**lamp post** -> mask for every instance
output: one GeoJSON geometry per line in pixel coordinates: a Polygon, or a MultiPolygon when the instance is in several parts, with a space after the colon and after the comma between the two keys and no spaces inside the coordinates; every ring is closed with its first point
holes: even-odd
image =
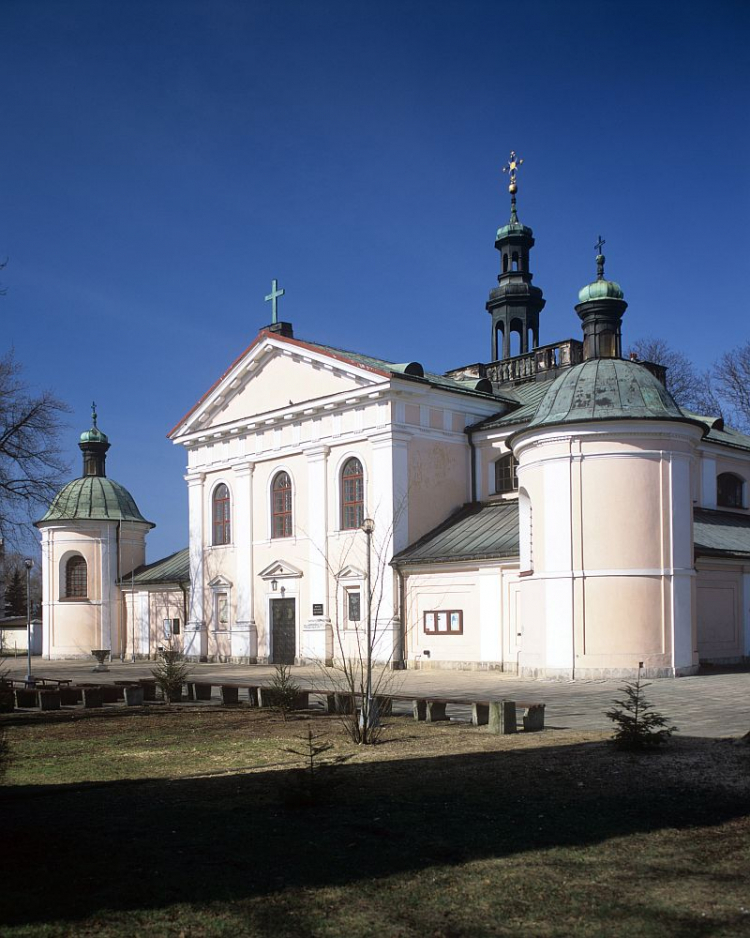
{"type": "Polygon", "coordinates": [[[30,582],[30,573],[33,566],[33,560],[27,557],[24,561],[26,569],[27,614],[27,670],[26,681],[30,683],[33,679],[32,676],[31,657],[32,653],[31,646],[31,605],[30,582]]]}
{"type": "Polygon", "coordinates": [[[371,544],[375,523],[373,519],[368,518],[363,521],[361,528],[367,537],[366,595],[367,608],[366,613],[366,640],[367,644],[366,653],[366,676],[365,705],[363,709],[363,723],[366,733],[377,724],[377,714],[373,712],[372,689],[372,628],[371,607],[372,603],[371,580],[371,544]]]}

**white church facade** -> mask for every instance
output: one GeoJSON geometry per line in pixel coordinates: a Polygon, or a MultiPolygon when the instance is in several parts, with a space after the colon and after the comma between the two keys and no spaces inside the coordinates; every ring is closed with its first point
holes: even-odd
{"type": "Polygon", "coordinates": [[[659,366],[622,359],[621,321],[627,305],[619,285],[604,278],[604,256],[597,257],[597,279],[582,289],[577,307],[583,338],[539,346],[539,316],[545,302],[529,271],[533,232],[518,221],[513,178],[511,220],[496,233],[502,271],[486,305],[492,321],[491,360],[433,375],[418,361],[398,364],[296,338],[289,322],[268,325],[169,434],[186,452],[189,529],[188,549],[154,564],[144,563],[148,527],[128,492],[105,478],[106,437],[95,426],[81,438],[85,473],[62,490],[41,522],[44,582],[44,654],[50,657],[84,656],[105,647],[115,656],[153,657],[167,643],[195,659],[284,663],[358,656],[369,614],[377,659],[399,667],[495,668],[538,677],[624,676],[642,667],[653,677],[694,673],[700,662],[738,662],[750,658],[750,438],[723,426],[722,421],[685,412],[670,398],[659,366]],[[511,356],[511,335],[518,337],[519,354],[511,356]]]}

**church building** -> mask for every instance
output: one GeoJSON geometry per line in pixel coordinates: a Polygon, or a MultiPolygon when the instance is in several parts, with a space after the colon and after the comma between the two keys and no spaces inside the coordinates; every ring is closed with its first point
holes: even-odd
{"type": "Polygon", "coordinates": [[[621,286],[606,277],[600,238],[595,279],[581,289],[576,307],[581,337],[540,345],[545,297],[531,279],[533,232],[517,218],[517,160],[510,155],[511,218],[496,233],[500,272],[488,299],[490,360],[433,374],[419,361],[396,363],[295,337],[292,323],[277,320],[277,282],[272,289],[273,319],[168,435],[186,452],[189,547],[157,563],[145,564],[146,522],[127,490],[104,476],[107,438],[95,425],[81,437],[84,475],[61,490],[41,522],[44,582],[44,654],[49,657],[87,656],[97,647],[122,657],[154,657],[162,647],[177,647],[191,659],[286,663],[359,656],[370,625],[376,659],[400,667],[496,668],[524,675],[553,678],[633,676],[641,662],[647,677],[690,675],[702,662],[739,662],[750,658],[750,439],[709,416],[688,413],[671,399],[662,366],[622,358],[622,322],[627,306],[621,286]]]}

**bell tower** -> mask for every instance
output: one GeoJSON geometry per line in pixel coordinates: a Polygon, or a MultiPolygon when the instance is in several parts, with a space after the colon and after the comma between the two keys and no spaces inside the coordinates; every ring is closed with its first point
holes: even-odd
{"type": "Polygon", "coordinates": [[[516,333],[520,338],[518,354],[525,354],[539,345],[539,314],[545,304],[541,289],[531,284],[532,278],[529,265],[530,250],[535,244],[532,229],[519,222],[516,205],[517,181],[517,169],[524,162],[511,150],[509,162],[502,169],[509,174],[509,192],[511,196],[511,214],[509,223],[497,230],[495,245],[501,256],[501,271],[498,277],[499,286],[491,291],[486,307],[492,318],[491,333],[491,361],[511,358],[511,334],[516,333]]]}

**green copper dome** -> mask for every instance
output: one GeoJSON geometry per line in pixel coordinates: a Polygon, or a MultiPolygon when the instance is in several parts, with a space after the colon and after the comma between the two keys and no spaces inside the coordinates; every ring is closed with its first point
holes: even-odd
{"type": "Polygon", "coordinates": [[[49,522],[86,520],[139,522],[154,527],[153,523],[147,521],[141,514],[132,496],[124,487],[110,479],[99,476],[86,476],[69,482],[56,496],[47,512],[38,524],[49,522]]]}
{"type": "Polygon", "coordinates": [[[579,292],[579,302],[583,303],[607,298],[620,300],[624,299],[624,294],[619,284],[613,281],[601,279],[593,282],[583,287],[579,292]]]}
{"type": "Polygon", "coordinates": [[[94,426],[88,430],[83,432],[80,436],[80,442],[83,443],[93,442],[100,443],[108,443],[108,436],[94,426]]]}
{"type": "Polygon", "coordinates": [[[633,361],[611,358],[600,358],[590,360],[567,370],[555,380],[540,404],[528,428],[600,420],[622,419],[687,420],[662,383],[645,366],[633,361]]]}
{"type": "Polygon", "coordinates": [[[496,242],[515,235],[520,236],[532,237],[533,233],[532,229],[522,224],[517,219],[498,229],[496,235],[496,242]]]}

